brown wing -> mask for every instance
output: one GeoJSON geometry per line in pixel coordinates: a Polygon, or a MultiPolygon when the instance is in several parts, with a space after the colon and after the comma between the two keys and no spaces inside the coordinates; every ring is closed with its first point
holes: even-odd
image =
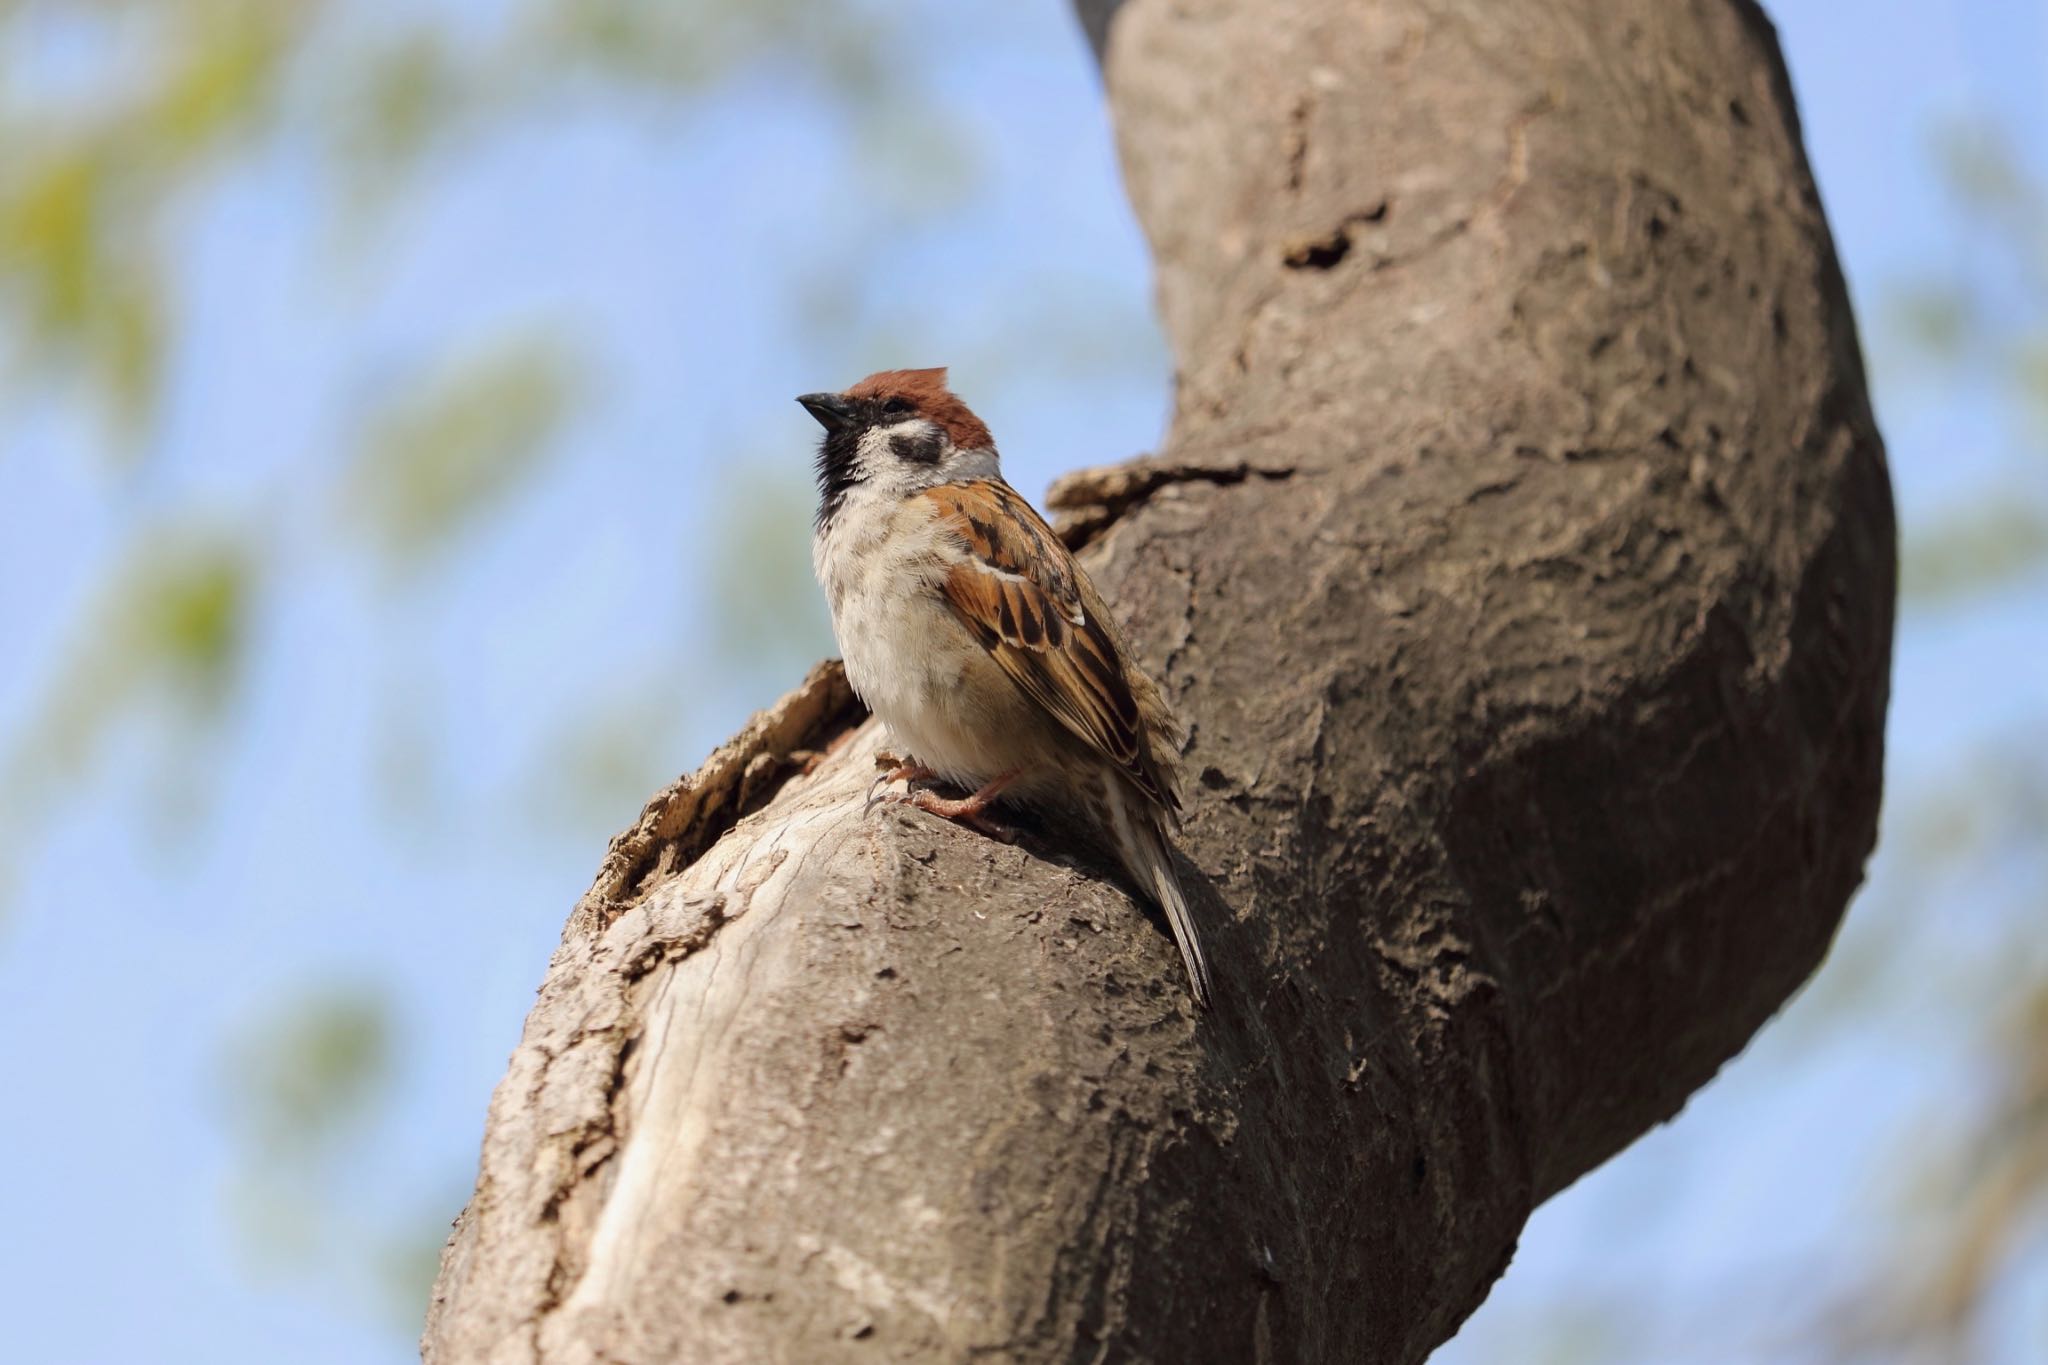
{"type": "Polygon", "coordinates": [[[943,586],[948,602],[1007,675],[1029,696],[1077,736],[1120,766],[1153,802],[1177,811],[1180,806],[1170,777],[1160,769],[1139,690],[1161,708],[1154,686],[1129,665],[1104,608],[1072,557],[1032,507],[1008,485],[992,480],[935,487],[922,495],[934,502],[943,525],[957,537],[968,557],[951,568],[943,586]]]}

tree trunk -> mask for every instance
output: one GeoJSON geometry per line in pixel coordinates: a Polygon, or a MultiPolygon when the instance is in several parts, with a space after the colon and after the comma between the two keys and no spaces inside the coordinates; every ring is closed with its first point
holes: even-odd
{"type": "Polygon", "coordinates": [[[490,1111],[478,1187],[446,1250],[423,1345],[428,1361],[1420,1361],[1483,1299],[1532,1207],[1682,1107],[1820,961],[1874,839],[1894,593],[1894,518],[1850,313],[1769,23],[1744,0],[1134,0],[1096,9],[1128,183],[1157,254],[1160,304],[1182,369],[1172,437],[1159,457],[1070,477],[1054,491],[1075,542],[1191,728],[1184,875],[1217,970],[1217,1008],[1194,1014],[1171,939],[1101,868],[1048,835],[1012,847],[896,806],[861,813],[877,737],[829,664],[646,810],[575,911],[490,1111]]]}

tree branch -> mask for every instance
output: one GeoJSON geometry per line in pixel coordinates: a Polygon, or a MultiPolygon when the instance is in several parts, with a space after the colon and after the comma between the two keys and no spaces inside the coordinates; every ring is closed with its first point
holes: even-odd
{"type": "Polygon", "coordinates": [[[1892,505],[1847,303],[1770,29],[1748,3],[1576,0],[1455,7],[1416,0],[1130,0],[1116,9],[1105,64],[1129,185],[1158,257],[1160,306],[1182,368],[1175,426],[1159,459],[1066,487],[1087,563],[1191,726],[1187,881],[1217,964],[1219,1007],[1195,1018],[1166,932],[1054,833],[1013,848],[901,808],[860,814],[877,737],[824,668],[622,836],[567,930],[491,1112],[477,1192],[448,1245],[423,1348],[429,1361],[1420,1361],[1482,1299],[1533,1206],[1680,1108],[1820,961],[1875,834],[1894,586],[1892,505]],[[842,742],[808,775],[788,756],[842,742]]]}

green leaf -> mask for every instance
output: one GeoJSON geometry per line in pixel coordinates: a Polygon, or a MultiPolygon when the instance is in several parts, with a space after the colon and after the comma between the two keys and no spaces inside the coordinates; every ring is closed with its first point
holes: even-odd
{"type": "Polygon", "coordinates": [[[344,495],[358,522],[369,530],[386,553],[403,566],[444,545],[514,493],[537,470],[572,408],[576,386],[568,359],[558,344],[530,337],[507,342],[461,360],[369,419],[344,495]]]}
{"type": "Polygon", "coordinates": [[[185,528],[146,533],[110,577],[79,631],[69,658],[56,669],[37,720],[27,731],[33,738],[14,766],[47,776],[76,772],[88,762],[101,736],[132,708],[154,694],[166,695],[192,720],[217,719],[241,674],[256,578],[254,555],[241,540],[222,532],[185,528]]]}
{"type": "Polygon", "coordinates": [[[2026,209],[2033,205],[2036,197],[2032,184],[2013,153],[2006,133],[1997,125],[1981,121],[1958,121],[1936,129],[1933,141],[1934,159],[1952,191],[1965,206],[1988,210],[2026,209]]]}
{"type": "Polygon", "coordinates": [[[82,149],[45,156],[8,185],[0,202],[0,279],[10,279],[27,299],[31,326],[40,333],[61,337],[81,331],[93,308],[102,267],[101,219],[104,165],[82,149]]]}
{"type": "Polygon", "coordinates": [[[282,1156],[315,1154],[370,1123],[389,1096],[395,1070],[394,1025],[384,992],[361,984],[320,985],[252,1023],[229,1049],[226,1061],[227,1096],[232,1114],[256,1153],[282,1156]]]}
{"type": "Polygon", "coordinates": [[[1897,288],[1885,302],[1886,323],[1904,342],[1926,358],[1946,364],[1957,362],[1983,327],[1973,299],[1967,291],[1949,282],[1921,281],[1897,288]]]}
{"type": "Polygon", "coordinates": [[[1910,599],[1926,602],[1947,600],[2000,587],[2048,562],[2048,510],[2021,500],[1986,505],[1951,515],[1924,532],[1908,535],[1902,553],[1902,592],[1910,599]]]}
{"type": "Polygon", "coordinates": [[[732,510],[717,522],[713,542],[701,552],[713,566],[746,565],[744,572],[708,570],[695,577],[720,585],[711,602],[713,667],[723,670],[743,668],[791,678],[833,648],[829,620],[811,569],[810,544],[811,513],[809,488],[796,476],[780,477],[755,470],[731,474],[715,505],[732,510]]]}
{"type": "Polygon", "coordinates": [[[262,108],[283,59],[314,7],[310,4],[225,0],[221,3],[192,5],[172,50],[183,56],[164,73],[154,97],[135,113],[140,133],[157,141],[157,154],[171,160],[209,151],[225,136],[243,130],[262,108]]]}

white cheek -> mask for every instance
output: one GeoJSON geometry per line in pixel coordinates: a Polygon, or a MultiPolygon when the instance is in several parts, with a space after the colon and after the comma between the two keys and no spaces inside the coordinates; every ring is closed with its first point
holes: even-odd
{"type": "Polygon", "coordinates": [[[923,419],[914,417],[891,425],[871,428],[862,435],[858,447],[858,457],[863,468],[870,471],[879,471],[900,462],[893,449],[893,442],[897,436],[916,437],[925,436],[933,431],[932,424],[923,419]]]}
{"type": "Polygon", "coordinates": [[[859,466],[865,471],[873,471],[883,468],[891,457],[890,443],[898,427],[875,427],[863,433],[857,446],[857,458],[859,466]]]}

